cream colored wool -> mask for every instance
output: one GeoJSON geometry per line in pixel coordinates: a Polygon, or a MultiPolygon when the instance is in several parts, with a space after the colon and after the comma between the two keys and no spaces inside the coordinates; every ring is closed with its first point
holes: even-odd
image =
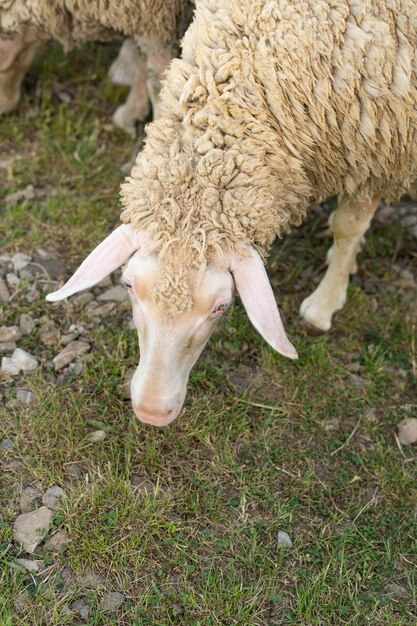
{"type": "Polygon", "coordinates": [[[191,308],[190,268],[201,268],[220,250],[242,250],[242,244],[253,244],[264,256],[273,241],[301,223],[309,204],[337,195],[357,200],[376,195],[389,199],[399,197],[417,176],[417,96],[416,69],[417,3],[409,0],[197,0],[196,18],[184,37],[182,58],[171,63],[161,95],[161,118],[148,126],[146,144],[122,189],[123,221],[148,231],[155,250],[160,252],[163,264],[154,297],[176,312],[191,308]]]}
{"type": "Polygon", "coordinates": [[[27,26],[36,26],[43,35],[60,41],[67,50],[78,44],[91,40],[108,40],[119,34],[127,37],[132,36],[145,51],[149,52],[155,40],[174,53],[178,51],[178,43],[188,25],[191,14],[192,0],[40,0],[0,0],[0,31],[7,33],[19,32],[27,26]]]}

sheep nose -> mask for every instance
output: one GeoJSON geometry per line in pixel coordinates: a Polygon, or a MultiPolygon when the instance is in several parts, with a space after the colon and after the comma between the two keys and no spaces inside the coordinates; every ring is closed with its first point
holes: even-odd
{"type": "Polygon", "coordinates": [[[172,419],[175,409],[171,408],[165,411],[159,411],[152,408],[141,405],[134,405],[134,410],[137,416],[142,422],[156,426],[162,427],[168,424],[172,419]]]}

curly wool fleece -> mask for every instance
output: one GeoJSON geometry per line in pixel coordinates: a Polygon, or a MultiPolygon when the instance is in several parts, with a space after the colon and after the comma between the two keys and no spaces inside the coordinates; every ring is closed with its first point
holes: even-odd
{"type": "Polygon", "coordinates": [[[0,0],[0,31],[7,33],[20,32],[23,27],[35,26],[41,34],[61,42],[67,50],[81,43],[92,40],[109,40],[114,38],[115,34],[134,37],[137,43],[147,49],[153,45],[153,39],[158,41],[174,52],[178,51],[178,43],[190,21],[193,7],[193,0],[117,0],[32,0],[0,0]]]}
{"type": "Polygon", "coordinates": [[[161,96],[162,118],[148,126],[146,144],[122,189],[123,221],[148,231],[153,249],[159,252],[162,263],[155,298],[173,311],[184,311],[192,307],[190,268],[203,268],[218,251],[241,250],[250,243],[264,256],[273,241],[301,222],[309,204],[339,194],[356,201],[370,196],[399,197],[417,174],[417,102],[416,65],[417,5],[412,0],[199,0],[195,20],[184,37],[182,58],[171,63],[161,96]]]}

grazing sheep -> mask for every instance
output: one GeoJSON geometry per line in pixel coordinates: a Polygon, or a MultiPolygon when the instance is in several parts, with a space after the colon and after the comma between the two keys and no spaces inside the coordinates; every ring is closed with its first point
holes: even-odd
{"type": "Polygon", "coordinates": [[[105,2],[99,0],[0,0],[0,53],[4,51],[0,63],[0,114],[13,110],[19,101],[21,83],[35,53],[37,44],[50,38],[60,41],[67,50],[86,41],[95,40],[107,41],[121,35],[134,38],[123,45],[118,61],[111,70],[114,82],[126,82],[126,64],[135,66],[128,80],[133,86],[126,102],[116,111],[113,119],[117,125],[129,131],[133,130],[135,121],[145,119],[149,111],[148,91],[156,118],[160,86],[160,77],[169,62],[179,52],[179,42],[190,21],[193,5],[191,0],[173,0],[162,2],[150,3],[145,0],[120,0],[116,2],[105,2]]]}
{"type": "Polygon", "coordinates": [[[356,253],[381,197],[388,199],[401,196],[417,173],[417,94],[416,67],[417,3],[404,0],[199,0],[195,19],[184,39],[182,58],[171,63],[161,95],[161,118],[149,126],[145,146],[122,190],[123,224],[91,253],[64,287],[47,298],[56,301],[94,284],[131,257],[123,277],[132,300],[134,320],[138,329],[141,359],[132,381],[132,403],[141,421],[165,426],[177,416],[183,404],[189,372],[218,320],[231,302],[234,284],[254,326],[275,350],[293,359],[298,355],[287,338],[262,261],[273,241],[301,223],[309,205],[338,194],[340,201],[333,220],[334,243],[327,271],[316,291],[301,304],[301,315],[313,327],[323,332],[330,328],[332,316],[345,303],[349,274],[356,270],[356,253]]]}

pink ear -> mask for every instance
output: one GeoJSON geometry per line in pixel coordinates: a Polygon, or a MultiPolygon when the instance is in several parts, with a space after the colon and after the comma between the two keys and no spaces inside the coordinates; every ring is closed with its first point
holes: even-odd
{"type": "Polygon", "coordinates": [[[297,351],[287,338],[275,299],[262,259],[253,248],[248,248],[251,256],[247,257],[238,254],[228,255],[229,268],[234,278],[236,287],[249,318],[255,328],[269,344],[273,348],[281,354],[292,359],[298,358],[297,351]]]}
{"type": "Polygon", "coordinates": [[[138,239],[138,232],[134,230],[130,224],[123,224],[114,231],[93,250],[63,287],[57,291],[47,295],[46,300],[51,302],[61,300],[90,287],[98,283],[109,274],[120,266],[139,248],[138,239]]]}

